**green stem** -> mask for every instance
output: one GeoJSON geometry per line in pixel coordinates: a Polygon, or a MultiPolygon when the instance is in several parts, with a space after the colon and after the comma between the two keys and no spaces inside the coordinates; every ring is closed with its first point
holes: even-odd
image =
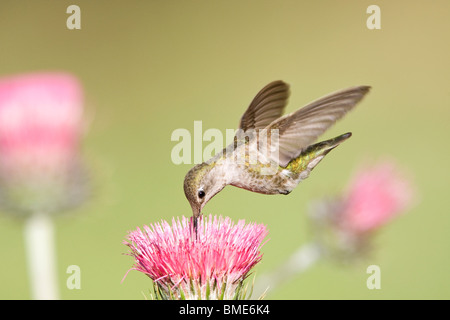
{"type": "Polygon", "coordinates": [[[30,280],[31,290],[31,298],[37,300],[54,300],[58,299],[56,264],[54,241],[54,227],[52,219],[49,215],[41,213],[34,213],[26,220],[24,230],[28,272],[30,280]]]}
{"type": "Polygon", "coordinates": [[[268,290],[272,291],[296,275],[305,271],[315,264],[321,258],[321,248],[315,243],[309,243],[300,247],[289,257],[287,261],[271,272],[263,275],[256,279],[256,284],[253,291],[257,298],[265,294],[268,290]]]}

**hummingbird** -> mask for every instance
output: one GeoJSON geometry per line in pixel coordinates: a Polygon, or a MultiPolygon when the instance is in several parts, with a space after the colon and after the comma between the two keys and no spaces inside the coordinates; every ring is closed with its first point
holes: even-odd
{"type": "Polygon", "coordinates": [[[294,112],[282,116],[289,97],[289,85],[282,81],[273,81],[258,92],[240,119],[239,127],[232,143],[210,159],[193,167],[186,175],[184,181],[184,193],[191,206],[195,224],[207,202],[228,185],[263,194],[289,194],[300,182],[308,177],[310,173],[327,154],[344,141],[351,137],[350,132],[322,142],[314,143],[318,137],[356,105],[370,91],[370,86],[358,86],[352,87],[332,93],[310,103],[294,112]]]}

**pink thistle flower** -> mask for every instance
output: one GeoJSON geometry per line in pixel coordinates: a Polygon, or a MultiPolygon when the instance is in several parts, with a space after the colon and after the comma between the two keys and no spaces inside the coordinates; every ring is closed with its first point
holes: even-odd
{"type": "Polygon", "coordinates": [[[7,77],[0,79],[0,205],[17,213],[28,215],[32,212],[52,213],[78,204],[86,195],[85,171],[81,163],[79,154],[81,133],[82,133],[83,93],[80,84],[76,78],[67,73],[34,73],[7,77]]]}
{"type": "Polygon", "coordinates": [[[130,255],[134,257],[135,263],[132,269],[142,272],[153,280],[157,297],[164,299],[230,299],[242,297],[243,282],[251,269],[263,258],[260,250],[263,240],[267,234],[266,226],[259,224],[246,224],[242,219],[235,225],[230,219],[210,215],[209,217],[202,217],[198,219],[197,234],[193,229],[192,218],[172,219],[172,225],[165,221],[148,226],[144,226],[144,232],[138,229],[128,234],[128,241],[123,242],[131,249],[130,255]]]}
{"type": "Polygon", "coordinates": [[[347,189],[342,195],[316,202],[312,208],[311,217],[314,224],[316,237],[322,248],[331,254],[335,254],[341,257],[353,258],[362,253],[370,244],[372,234],[393,219],[408,210],[412,205],[415,195],[413,186],[408,176],[393,161],[386,161],[373,165],[360,168],[353,177],[347,189]]]}
{"type": "Polygon", "coordinates": [[[342,214],[340,219],[343,227],[350,230],[355,233],[365,233],[379,228],[400,214],[404,213],[406,209],[410,206],[413,199],[413,193],[411,184],[407,178],[393,162],[384,162],[371,167],[366,167],[359,170],[353,179],[343,201],[342,214]]]}

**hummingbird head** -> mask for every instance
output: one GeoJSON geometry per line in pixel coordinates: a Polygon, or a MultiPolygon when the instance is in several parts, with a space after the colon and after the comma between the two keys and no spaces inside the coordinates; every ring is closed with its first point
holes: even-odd
{"type": "Polygon", "coordinates": [[[191,206],[193,212],[193,216],[196,218],[200,215],[203,208],[211,198],[224,188],[225,184],[221,182],[217,174],[214,169],[214,165],[210,165],[206,163],[201,163],[192,168],[186,175],[184,181],[184,189],[185,195],[191,206]]]}

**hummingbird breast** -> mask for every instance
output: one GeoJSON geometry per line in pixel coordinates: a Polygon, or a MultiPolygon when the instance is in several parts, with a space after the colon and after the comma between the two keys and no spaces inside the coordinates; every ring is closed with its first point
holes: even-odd
{"type": "Polygon", "coordinates": [[[253,149],[251,143],[238,146],[234,151],[225,155],[217,164],[221,165],[226,176],[227,184],[254,192],[265,194],[289,194],[297,185],[301,179],[300,174],[293,172],[289,169],[283,168],[274,162],[270,160],[261,153],[253,149]]]}
{"type": "Polygon", "coordinates": [[[239,165],[238,172],[240,172],[240,177],[229,184],[231,185],[254,192],[265,194],[288,194],[299,184],[289,177],[279,173],[271,175],[263,175],[255,171],[250,170],[247,168],[243,168],[239,165]]]}

